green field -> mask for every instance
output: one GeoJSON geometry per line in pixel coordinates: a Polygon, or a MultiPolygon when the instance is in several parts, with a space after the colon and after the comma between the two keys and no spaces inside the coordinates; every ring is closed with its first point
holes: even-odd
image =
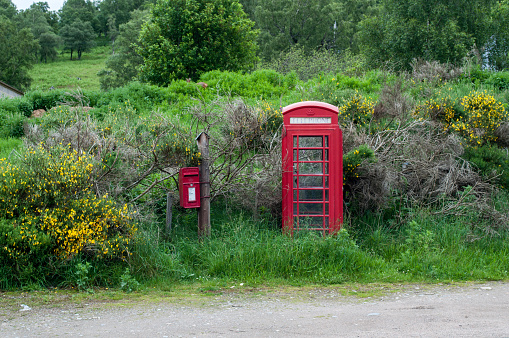
{"type": "Polygon", "coordinates": [[[90,52],[83,53],[81,60],[77,60],[74,54],[71,62],[69,53],[59,54],[56,60],[52,62],[35,64],[33,68],[30,72],[32,79],[31,90],[48,90],[52,87],[58,89],[74,90],[78,88],[92,90],[99,90],[100,86],[99,79],[97,74],[101,69],[105,68],[105,61],[111,52],[111,48],[107,46],[96,48],[90,52]]]}

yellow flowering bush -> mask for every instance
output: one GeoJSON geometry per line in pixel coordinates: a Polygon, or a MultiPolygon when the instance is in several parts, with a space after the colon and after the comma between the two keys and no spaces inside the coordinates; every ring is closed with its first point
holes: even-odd
{"type": "Polygon", "coordinates": [[[467,141],[474,145],[481,145],[491,141],[497,141],[495,130],[500,126],[502,122],[507,120],[509,116],[503,105],[492,96],[484,92],[473,92],[463,98],[460,103],[465,112],[464,117],[456,119],[451,125],[454,130],[464,136],[467,141]]]}
{"type": "Polygon", "coordinates": [[[439,99],[429,99],[424,103],[417,106],[414,112],[414,115],[440,122],[444,123],[444,130],[448,129],[453,121],[456,114],[455,111],[453,102],[447,98],[441,98],[439,99]]]}
{"type": "Polygon", "coordinates": [[[352,150],[346,153],[343,157],[343,175],[344,185],[353,180],[359,177],[359,168],[363,164],[367,162],[375,162],[376,158],[373,150],[366,145],[360,145],[359,147],[352,150]]]}
{"type": "Polygon", "coordinates": [[[1,158],[0,163],[0,261],[15,262],[17,266],[37,261],[44,265],[53,260],[67,260],[82,254],[97,258],[125,258],[129,256],[129,244],[137,230],[133,218],[126,205],[119,207],[106,196],[98,197],[93,191],[91,176],[95,167],[92,157],[61,147],[47,149],[40,145],[34,148],[28,148],[21,158],[11,163],[1,158]]]}
{"type": "Polygon", "coordinates": [[[374,104],[369,98],[365,98],[361,95],[356,93],[350,99],[346,101],[343,105],[339,106],[339,116],[340,120],[346,121],[350,121],[361,126],[369,123],[373,115],[374,109],[374,104]]]}

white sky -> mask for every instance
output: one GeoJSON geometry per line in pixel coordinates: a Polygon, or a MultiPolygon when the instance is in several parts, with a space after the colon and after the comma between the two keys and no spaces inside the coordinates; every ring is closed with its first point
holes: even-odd
{"type": "Polygon", "coordinates": [[[33,4],[31,3],[43,2],[47,2],[49,5],[51,11],[57,11],[61,9],[65,0],[11,0],[14,4],[18,10],[22,10],[27,9],[33,4]]]}

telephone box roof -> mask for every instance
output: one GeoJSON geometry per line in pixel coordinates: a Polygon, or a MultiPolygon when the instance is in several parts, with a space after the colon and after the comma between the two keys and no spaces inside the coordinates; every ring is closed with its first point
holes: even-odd
{"type": "Polygon", "coordinates": [[[287,106],[283,108],[282,112],[283,114],[284,115],[296,109],[309,107],[326,109],[337,114],[339,113],[338,107],[335,106],[324,102],[314,101],[305,101],[301,102],[298,102],[287,106]]]}

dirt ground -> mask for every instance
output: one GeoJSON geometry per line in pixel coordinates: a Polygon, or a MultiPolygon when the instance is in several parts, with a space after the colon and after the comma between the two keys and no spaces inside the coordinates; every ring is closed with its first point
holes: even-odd
{"type": "Polygon", "coordinates": [[[246,289],[241,285],[233,285],[220,291],[202,292],[191,297],[165,297],[153,299],[115,300],[84,299],[77,301],[72,299],[56,303],[30,304],[32,298],[0,294],[0,337],[199,337],[509,337],[509,282],[490,282],[455,285],[416,285],[364,287],[350,286],[344,287],[287,289],[275,290],[246,289]]]}

